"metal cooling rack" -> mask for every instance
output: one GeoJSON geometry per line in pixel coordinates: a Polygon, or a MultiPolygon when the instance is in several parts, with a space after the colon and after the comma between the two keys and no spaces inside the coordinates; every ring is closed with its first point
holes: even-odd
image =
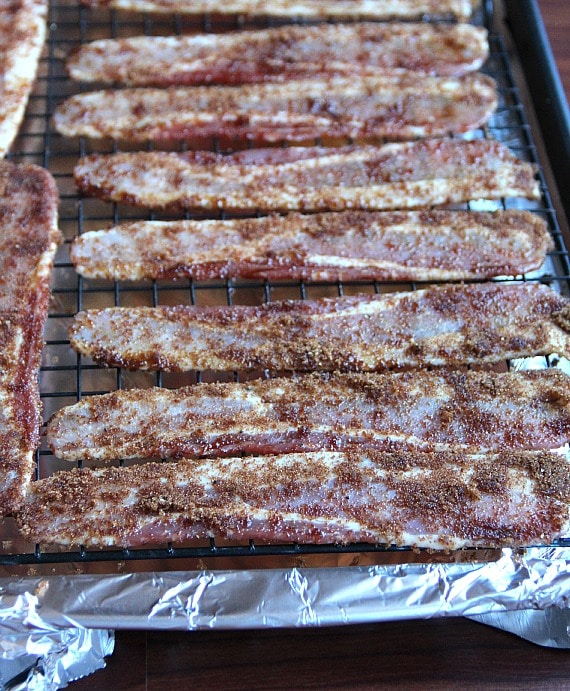
{"type": "MultiPolygon", "coordinates": [[[[128,372],[117,369],[102,369],[72,351],[66,334],[74,314],[81,309],[116,305],[201,304],[256,304],[276,299],[307,298],[389,290],[413,290],[416,284],[368,282],[325,283],[216,281],[198,281],[118,283],[83,279],[76,275],[69,260],[69,243],[79,233],[136,218],[162,218],[166,216],[77,196],[71,173],[78,158],[92,151],[106,152],[118,149],[114,144],[65,139],[54,132],[50,119],[56,104],[83,87],[68,80],[62,64],[66,54],[80,44],[94,39],[141,34],[160,34],[250,28],[246,21],[216,23],[211,17],[160,19],[115,13],[107,10],[89,11],[65,0],[51,4],[48,41],[22,131],[8,159],[40,164],[53,173],[61,192],[60,227],[67,241],[57,254],[53,277],[53,296],[47,327],[40,381],[45,421],[62,406],[74,403],[85,395],[104,393],[119,388],[160,386],[173,387],[201,381],[242,379],[240,373],[193,373],[185,375],[164,373],[128,372]]],[[[411,559],[409,550],[370,544],[335,545],[261,544],[250,541],[245,544],[227,544],[212,540],[187,545],[169,544],[157,549],[85,550],[45,552],[38,546],[23,543],[9,518],[0,523],[0,566],[68,563],[119,562],[138,560],[175,560],[217,557],[290,556],[382,552],[406,552],[405,561],[411,559]]],[[[519,158],[539,164],[537,149],[502,34],[490,32],[490,56],[483,70],[498,82],[499,108],[489,124],[467,135],[471,138],[494,138],[508,145],[519,158]]],[[[561,292],[570,294],[570,262],[542,168],[538,167],[542,199],[535,201],[505,198],[499,201],[481,200],[453,207],[483,210],[526,208],[545,218],[556,245],[542,269],[517,279],[547,282],[561,292]]],[[[38,479],[71,465],[55,459],[44,445],[38,451],[38,479]]],[[[505,363],[505,368],[550,367],[557,363],[542,357],[505,363]]],[[[482,24],[490,14],[488,1],[476,21],[482,24]]],[[[219,141],[208,141],[208,147],[219,151],[219,141]]],[[[570,539],[555,544],[570,547],[570,539]]]]}

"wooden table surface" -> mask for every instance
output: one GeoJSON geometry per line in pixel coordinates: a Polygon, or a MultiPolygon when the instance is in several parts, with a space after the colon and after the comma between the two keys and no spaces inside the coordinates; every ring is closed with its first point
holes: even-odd
{"type": "Polygon", "coordinates": [[[547,30],[555,57],[558,69],[566,94],[568,100],[570,101],[570,3],[566,0],[539,0],[539,4],[547,30]]]}
{"type": "MultiPolygon", "coordinates": [[[[165,689],[257,689],[314,688],[339,689],[392,687],[426,689],[488,688],[499,689],[570,689],[570,652],[542,648],[508,633],[461,618],[450,618],[318,629],[243,631],[165,632],[117,631],[115,653],[108,659],[106,668],[69,686],[74,691],[93,691],[108,689],[165,689]]],[[[570,0],[539,0],[540,6],[566,93],[570,100],[570,0]]]]}

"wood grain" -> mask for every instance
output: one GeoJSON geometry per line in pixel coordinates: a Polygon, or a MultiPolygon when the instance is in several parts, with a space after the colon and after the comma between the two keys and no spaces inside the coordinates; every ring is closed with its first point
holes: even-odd
{"type": "Polygon", "coordinates": [[[568,689],[570,682],[568,651],[541,648],[510,634],[461,618],[453,618],[318,629],[272,629],[260,631],[140,632],[117,631],[116,650],[105,669],[72,685],[73,691],[119,689],[165,691],[191,689],[373,689],[377,688],[436,689],[568,689]]]}
{"type": "MultiPolygon", "coordinates": [[[[411,689],[570,689],[570,664],[568,651],[541,648],[513,635],[463,619],[459,618],[377,624],[324,629],[294,630],[175,632],[117,631],[116,650],[105,669],[71,685],[73,691],[94,691],[112,689],[182,690],[191,688],[226,689],[284,689],[288,688],[369,689],[392,687],[411,689]]],[[[570,16],[568,0],[538,0],[566,92],[570,100],[570,16]]]]}
{"type": "Polygon", "coordinates": [[[539,4],[547,32],[549,36],[560,76],[568,100],[570,101],[570,5],[567,0],[539,0],[539,4]]]}

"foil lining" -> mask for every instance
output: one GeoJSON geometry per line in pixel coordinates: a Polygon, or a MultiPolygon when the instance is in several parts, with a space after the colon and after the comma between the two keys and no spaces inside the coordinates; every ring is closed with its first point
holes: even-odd
{"type": "Polygon", "coordinates": [[[38,631],[33,634],[25,633],[20,635],[4,634],[3,627],[0,627],[2,638],[2,658],[0,658],[0,689],[8,691],[54,691],[66,687],[69,683],[92,673],[105,666],[104,658],[113,653],[114,643],[114,632],[110,630],[97,630],[82,628],[72,628],[50,631],[38,631]],[[6,657],[6,646],[11,650],[6,657]]]}
{"type": "Polygon", "coordinates": [[[113,650],[113,629],[189,630],[327,626],[449,616],[466,616],[483,623],[507,630],[539,645],[570,649],[570,548],[533,548],[520,553],[504,548],[498,560],[484,563],[378,565],[351,567],[133,573],[122,575],[83,575],[9,579],[0,579],[0,678],[3,688],[62,688],[67,682],[103,666],[103,658],[113,650]],[[9,680],[19,679],[26,676],[26,685],[11,684],[9,680]],[[42,684],[33,686],[34,675],[42,684]]]}
{"type": "Polygon", "coordinates": [[[133,573],[120,576],[83,576],[46,578],[39,610],[53,625],[156,629],[227,629],[339,625],[442,616],[466,616],[522,610],[545,610],[551,607],[566,609],[570,604],[570,549],[551,548],[546,550],[532,549],[520,554],[505,549],[497,561],[478,564],[414,564],[380,565],[337,568],[301,568],[260,570],[133,573]]]}

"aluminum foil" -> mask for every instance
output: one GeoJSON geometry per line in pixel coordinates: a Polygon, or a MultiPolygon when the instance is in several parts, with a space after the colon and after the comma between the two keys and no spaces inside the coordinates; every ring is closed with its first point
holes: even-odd
{"type": "Polygon", "coordinates": [[[114,648],[114,631],[107,629],[89,629],[85,627],[54,627],[37,613],[39,597],[28,591],[15,595],[8,594],[2,587],[0,602],[0,689],[8,691],[53,691],[65,687],[71,682],[92,673],[105,665],[104,658],[112,653],[114,648]]]}
{"type": "Polygon", "coordinates": [[[58,626],[48,621],[40,612],[43,600],[44,585],[31,579],[19,581],[9,581],[4,578],[0,588],[0,689],[14,691],[52,691],[66,687],[68,683],[92,673],[105,665],[104,658],[112,653],[114,648],[114,631],[107,629],[91,629],[81,626],[58,626]]]}
{"type": "Polygon", "coordinates": [[[526,610],[566,609],[570,603],[570,549],[531,550],[521,555],[505,549],[497,561],[478,564],[410,564],[362,566],[338,568],[307,568],[216,571],[135,573],[118,576],[86,576],[49,578],[45,580],[38,610],[53,625],[155,629],[226,629],[332,625],[460,615],[468,616],[526,610]]]}
{"type": "Polygon", "coordinates": [[[322,626],[461,615],[510,631],[539,645],[570,649],[570,549],[537,547],[521,554],[505,549],[498,560],[484,563],[374,565],[350,567],[135,573],[120,575],[74,575],[0,580],[0,674],[5,688],[20,688],[7,683],[23,670],[46,684],[21,688],[61,688],[70,680],[102,666],[104,657],[112,651],[113,639],[111,629],[175,629],[182,630],[322,626]]]}

